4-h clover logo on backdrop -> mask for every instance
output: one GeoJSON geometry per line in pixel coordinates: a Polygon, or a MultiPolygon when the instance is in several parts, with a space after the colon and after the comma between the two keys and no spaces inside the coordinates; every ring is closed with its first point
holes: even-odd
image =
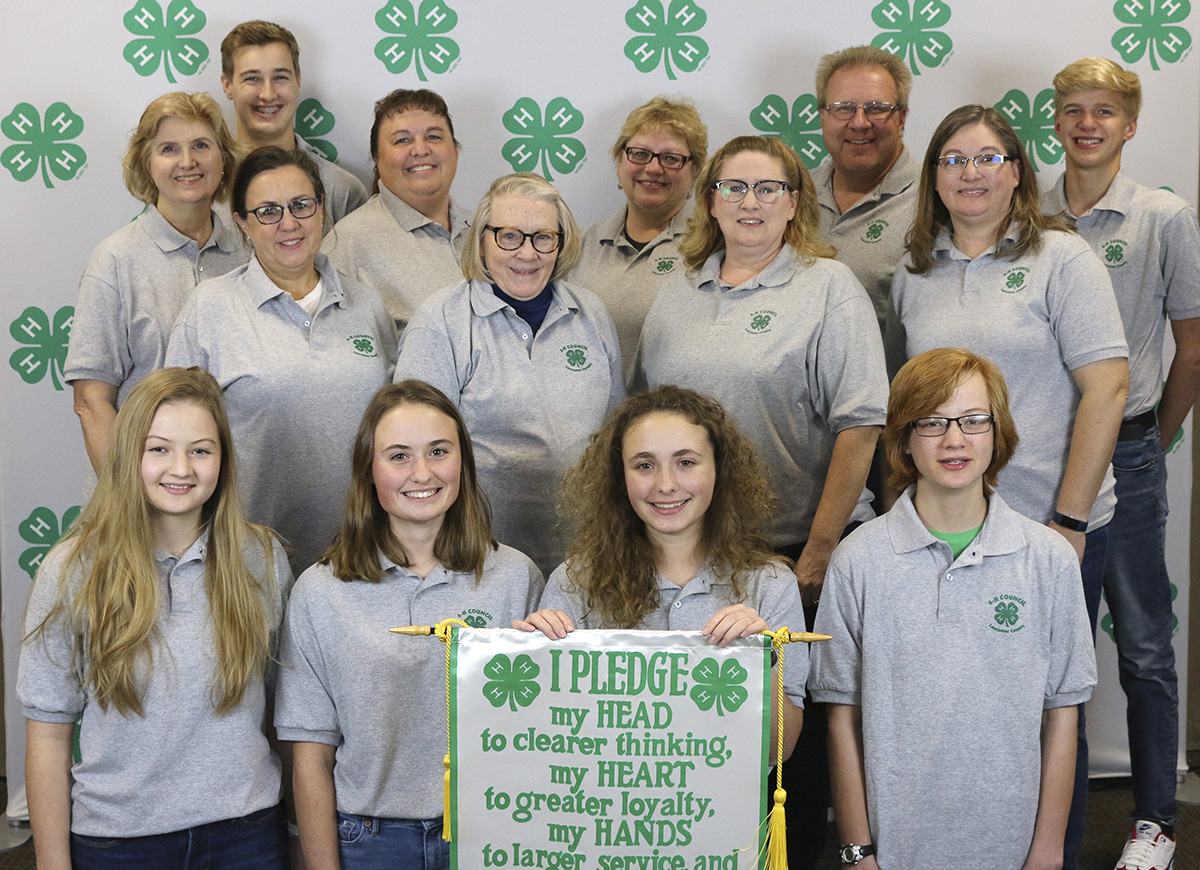
{"type": "Polygon", "coordinates": [[[1182,59],[1189,51],[1192,41],[1191,35],[1183,23],[1190,14],[1190,0],[1118,0],[1112,10],[1118,21],[1126,25],[1118,29],[1112,36],[1111,45],[1126,63],[1138,62],[1148,52],[1152,70],[1159,70],[1158,60],[1168,63],[1174,63],[1182,59]]]}
{"type": "Polygon", "coordinates": [[[884,0],[871,10],[872,21],[883,31],[874,38],[871,44],[907,60],[913,75],[921,75],[921,64],[929,68],[935,68],[944,64],[953,52],[953,39],[940,30],[951,18],[951,8],[940,0],[884,0]]]}
{"type": "Polygon", "coordinates": [[[124,46],[123,56],[139,76],[150,76],[162,66],[169,84],[177,83],[171,65],[182,75],[191,76],[203,70],[209,58],[209,50],[203,40],[191,36],[200,32],[206,24],[206,15],[190,0],[171,0],[165,11],[157,0],[139,0],[123,17],[125,29],[136,37],[124,46]]]}
{"type": "Polygon", "coordinates": [[[1026,93],[1018,89],[1011,89],[994,107],[1008,118],[1024,147],[1035,172],[1040,171],[1039,160],[1044,164],[1055,164],[1063,159],[1064,153],[1060,142],[1054,130],[1054,93],[1052,88],[1046,88],[1039,92],[1032,102],[1026,93]]]}
{"type": "Polygon", "coordinates": [[[823,161],[827,153],[821,129],[819,112],[815,96],[811,94],[803,94],[796,98],[789,111],[786,101],[780,95],[772,94],[767,96],[750,112],[749,119],[754,128],[768,136],[777,136],[798,154],[807,169],[812,170],[823,161]]]}
{"type": "Polygon", "coordinates": [[[86,153],[82,147],[68,141],[79,136],[84,127],[83,119],[64,102],[55,102],[46,109],[44,126],[39,112],[32,104],[21,102],[0,123],[0,133],[17,144],[11,145],[0,154],[0,161],[18,183],[30,180],[40,171],[46,188],[54,188],[49,173],[66,182],[76,177],[86,165],[86,153]]]}
{"type": "Polygon", "coordinates": [[[392,74],[401,74],[413,65],[420,81],[428,81],[425,70],[438,75],[449,72],[460,58],[461,50],[456,41],[446,36],[458,23],[458,14],[442,0],[426,0],[418,7],[414,0],[390,0],[375,14],[375,21],[380,30],[390,35],[379,41],[375,48],[375,55],[392,74]]]}
{"type": "Polygon", "coordinates": [[[537,681],[541,668],[526,654],[520,654],[510,661],[508,655],[500,653],[494,656],[484,668],[483,673],[488,679],[482,690],[483,696],[497,709],[507,703],[512,712],[517,712],[518,706],[527,707],[540,695],[540,686],[537,681]]]}
{"type": "Polygon", "coordinates": [[[640,0],[624,14],[627,26],[637,34],[626,43],[624,50],[625,55],[641,73],[649,73],[662,64],[669,79],[676,80],[675,69],[687,73],[694,72],[702,66],[709,54],[708,43],[696,34],[706,24],[707,14],[692,0],[672,0],[664,7],[662,0],[640,0]]]}
{"type": "Polygon", "coordinates": [[[56,390],[63,390],[62,377],[74,311],[73,306],[64,306],[57,311],[52,321],[44,310],[32,306],[26,308],[10,325],[10,335],[22,346],[12,353],[9,360],[10,365],[28,385],[42,381],[48,373],[56,390]]]}
{"type": "Polygon", "coordinates": [[[314,98],[307,98],[300,103],[295,114],[294,131],[308,143],[317,149],[331,162],[337,162],[338,154],[336,146],[331,142],[320,137],[326,136],[332,132],[336,123],[335,115],[314,98]]]}
{"type": "Polygon", "coordinates": [[[18,565],[33,579],[42,561],[51,548],[75,521],[81,511],[81,506],[73,506],[63,513],[61,521],[49,507],[36,507],[27,518],[20,523],[18,529],[21,539],[31,546],[23,551],[18,558],[18,565]]]}
{"type": "Polygon", "coordinates": [[[571,136],[582,128],[585,116],[564,97],[556,97],[547,104],[544,115],[537,102],[528,97],[521,97],[502,117],[504,128],[516,136],[503,144],[501,154],[515,171],[536,171],[540,160],[542,175],[549,181],[553,181],[551,167],[561,174],[569,174],[578,170],[586,156],[586,148],[580,140],[571,136]]]}
{"type": "Polygon", "coordinates": [[[701,711],[707,712],[715,707],[718,716],[724,716],[725,711],[736,712],[748,698],[748,692],[741,684],[745,682],[749,673],[742,664],[734,659],[727,659],[720,667],[714,658],[706,657],[692,671],[693,685],[689,693],[692,700],[701,711]]]}

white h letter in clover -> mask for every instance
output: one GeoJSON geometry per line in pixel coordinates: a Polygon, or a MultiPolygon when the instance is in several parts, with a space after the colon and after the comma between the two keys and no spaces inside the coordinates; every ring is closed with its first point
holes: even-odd
{"type": "Polygon", "coordinates": [[[936,60],[943,46],[937,39],[935,33],[931,33],[926,43],[921,50],[926,53],[931,61],[936,60]]]}
{"type": "Polygon", "coordinates": [[[510,116],[512,120],[523,128],[527,128],[530,121],[532,121],[533,117],[526,108],[522,107],[520,110],[520,114],[514,114],[510,116]]]}
{"type": "Polygon", "coordinates": [[[643,42],[634,52],[641,58],[643,62],[649,62],[654,56],[654,51],[650,49],[647,42],[643,42]]]}
{"type": "Polygon", "coordinates": [[[148,63],[156,60],[156,56],[148,50],[148,46],[144,44],[139,47],[137,51],[133,53],[132,57],[136,58],[140,61],[139,65],[144,66],[148,63]]]}
{"type": "Polygon", "coordinates": [[[436,43],[433,48],[428,51],[429,57],[427,64],[431,61],[442,62],[445,57],[450,54],[450,49],[443,43],[436,43]]]}
{"type": "Polygon", "coordinates": [[[307,125],[309,129],[314,129],[323,121],[325,116],[322,114],[318,114],[316,107],[314,106],[303,119],[304,123],[307,125]]]}
{"type": "Polygon", "coordinates": [[[17,327],[27,335],[32,342],[36,342],[38,333],[43,329],[40,324],[31,316],[26,319],[25,323],[18,326],[17,327]]]}
{"type": "Polygon", "coordinates": [[[396,27],[401,29],[401,21],[407,21],[407,16],[403,10],[397,5],[393,5],[390,11],[384,16],[396,27]]]}
{"type": "Polygon", "coordinates": [[[407,52],[407,51],[401,50],[399,41],[396,41],[385,53],[385,55],[393,60],[398,65],[407,52]]]}
{"type": "Polygon", "coordinates": [[[887,8],[879,10],[889,21],[894,24],[897,18],[903,14],[903,10],[900,8],[893,2],[887,8]]]}
{"type": "Polygon", "coordinates": [[[814,106],[806,104],[803,108],[799,109],[796,115],[796,119],[801,119],[806,122],[810,126],[815,126],[819,118],[819,114],[814,106]]]}
{"type": "Polygon", "coordinates": [[[9,161],[9,165],[15,168],[18,173],[22,171],[33,161],[26,157],[25,149],[21,149],[10,156],[9,161]]]}
{"type": "Polygon", "coordinates": [[[691,6],[685,5],[678,10],[674,16],[677,20],[681,21],[684,26],[688,25],[697,13],[691,11],[691,6]]]}
{"type": "Polygon", "coordinates": [[[816,161],[822,152],[822,146],[814,140],[810,140],[800,153],[810,162],[816,161]]]}
{"type": "Polygon", "coordinates": [[[567,113],[566,106],[558,108],[560,109],[553,115],[553,120],[557,121],[560,128],[561,129],[566,127],[575,115],[567,113]]]}
{"type": "Polygon", "coordinates": [[[650,22],[657,20],[659,16],[657,11],[652,9],[647,5],[643,4],[641,11],[635,14],[639,21],[648,29],[650,28],[650,22]]]}
{"type": "Polygon", "coordinates": [[[695,45],[688,39],[684,41],[684,47],[678,50],[678,55],[685,60],[690,62],[695,54],[700,50],[698,46],[695,45]]]}
{"type": "Polygon", "coordinates": [[[773,122],[778,118],[781,117],[781,113],[772,105],[768,105],[760,114],[760,116],[767,125],[768,129],[773,126],[773,122]]]}
{"type": "Polygon", "coordinates": [[[432,21],[435,28],[446,18],[446,13],[441,10],[441,5],[434,5],[425,15],[425,19],[428,21],[432,21]]]}
{"type": "Polygon", "coordinates": [[[1021,109],[1019,105],[1014,99],[1010,98],[1008,105],[1003,107],[996,107],[1008,117],[1010,121],[1015,123],[1017,118],[1021,113],[1021,109]]]}
{"type": "Polygon", "coordinates": [[[187,6],[185,6],[179,10],[174,17],[174,21],[181,22],[184,27],[191,24],[195,17],[187,6]]]}
{"type": "Polygon", "coordinates": [[[151,23],[155,22],[155,17],[153,11],[147,7],[142,7],[134,18],[137,22],[144,30],[148,30],[151,23]]]}
{"type": "Polygon", "coordinates": [[[1144,9],[1144,5],[1138,0],[1129,0],[1124,5],[1125,10],[1132,16],[1136,16],[1138,12],[1144,9]]]}
{"type": "Polygon", "coordinates": [[[184,44],[183,48],[179,53],[176,59],[177,63],[182,66],[191,64],[194,58],[200,55],[191,44],[184,44]]]}
{"type": "Polygon", "coordinates": [[[23,135],[27,132],[28,129],[34,122],[23,113],[18,115],[19,121],[12,121],[11,125],[23,135]]]}
{"type": "Polygon", "coordinates": [[[928,21],[932,22],[939,10],[932,0],[927,5],[920,10],[921,14],[925,16],[928,21]]]}
{"type": "Polygon", "coordinates": [[[528,151],[524,142],[523,142],[513,149],[512,154],[517,160],[519,164],[523,164],[535,156],[532,153],[528,151]]]}

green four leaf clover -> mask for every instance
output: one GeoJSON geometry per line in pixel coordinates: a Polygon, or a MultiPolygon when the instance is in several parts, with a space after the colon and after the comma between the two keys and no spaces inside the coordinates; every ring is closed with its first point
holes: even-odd
{"type": "Polygon", "coordinates": [[[64,306],[57,311],[52,323],[45,311],[32,306],[26,308],[10,325],[10,335],[18,342],[23,345],[10,355],[10,367],[28,384],[40,382],[48,372],[56,390],[63,390],[61,379],[67,351],[69,336],[73,320],[74,307],[64,306]]]}
{"type": "Polygon", "coordinates": [[[415,3],[410,0],[390,0],[375,14],[375,21],[380,30],[389,35],[377,43],[374,54],[392,74],[399,74],[414,66],[420,81],[428,81],[425,69],[435,74],[445,74],[460,57],[461,51],[456,41],[444,35],[453,29],[458,21],[458,14],[442,0],[426,0],[418,11],[415,3]]]}
{"type": "Polygon", "coordinates": [[[24,550],[18,558],[18,565],[33,579],[43,559],[50,549],[75,521],[81,510],[81,506],[73,506],[65,512],[60,522],[52,510],[46,507],[35,508],[27,518],[21,522],[18,528],[21,539],[32,546],[24,550]]]}
{"type": "Polygon", "coordinates": [[[1007,276],[1006,285],[1010,288],[1016,288],[1023,284],[1024,280],[1024,274],[1020,272],[1012,272],[1007,276]]]}
{"type": "Polygon", "coordinates": [[[823,161],[827,153],[821,129],[820,118],[815,96],[811,94],[802,94],[793,103],[789,111],[787,104],[781,96],[773,94],[764,98],[760,104],[751,111],[749,120],[756,129],[769,136],[777,136],[800,156],[806,168],[812,170],[823,161]]]}
{"type": "Polygon", "coordinates": [[[511,662],[506,654],[496,654],[485,666],[483,672],[488,679],[483,688],[483,695],[493,706],[498,708],[507,703],[513,712],[517,711],[518,706],[527,707],[537,698],[540,692],[540,686],[536,680],[540,672],[540,667],[526,654],[517,655],[511,662]]]}
{"type": "Polygon", "coordinates": [[[719,667],[715,658],[709,657],[702,660],[692,672],[693,685],[690,691],[690,696],[699,709],[706,712],[715,706],[719,716],[723,716],[725,711],[736,712],[748,698],[748,691],[739,684],[744,683],[749,675],[747,669],[734,659],[728,659],[719,667]]]}
{"type": "Polygon", "coordinates": [[[336,146],[331,142],[322,138],[332,132],[336,122],[334,114],[313,97],[304,100],[298,105],[294,122],[294,129],[306,142],[319,150],[331,162],[337,162],[338,152],[336,146]]]}
{"type": "Polygon", "coordinates": [[[0,123],[0,131],[9,139],[17,143],[6,148],[0,156],[0,161],[18,182],[28,181],[40,170],[46,188],[54,188],[48,172],[63,181],[74,179],[85,163],[87,155],[79,145],[65,141],[78,137],[84,128],[84,121],[63,102],[52,103],[46,111],[44,127],[39,112],[31,103],[21,102],[0,123]]]}
{"type": "Polygon", "coordinates": [[[694,72],[709,53],[708,42],[694,34],[704,26],[708,15],[692,0],[672,0],[664,10],[661,0],[639,0],[626,13],[625,22],[637,35],[626,43],[624,53],[640,72],[649,73],[662,64],[669,79],[677,79],[672,65],[683,72],[694,72]]]}
{"type": "Polygon", "coordinates": [[[878,240],[882,235],[884,227],[884,224],[877,221],[872,221],[869,225],[866,231],[866,236],[872,240],[878,240]]]}
{"type": "Polygon", "coordinates": [[[1123,258],[1123,249],[1121,245],[1117,244],[1109,244],[1105,249],[1105,257],[1108,262],[1116,263],[1121,261],[1123,258]]]}
{"type": "Polygon", "coordinates": [[[1128,64],[1139,61],[1148,51],[1152,70],[1159,70],[1158,57],[1167,63],[1176,63],[1191,46],[1192,38],[1188,29],[1182,25],[1190,13],[1190,0],[1118,0],[1113,7],[1115,18],[1126,25],[1115,32],[1111,40],[1112,46],[1128,64]]]}
{"type": "Polygon", "coordinates": [[[1016,624],[1019,619],[1019,614],[1017,605],[1011,602],[1001,602],[995,606],[995,619],[996,623],[1002,626],[1011,626],[1016,624]]]}
{"type": "Polygon", "coordinates": [[[908,61],[911,70],[916,76],[921,73],[920,64],[935,69],[947,60],[953,49],[953,39],[940,30],[951,18],[950,6],[940,0],[884,0],[872,9],[871,17],[874,23],[884,31],[872,39],[872,44],[908,61]]]}
{"type": "Polygon", "coordinates": [[[566,354],[566,358],[569,365],[576,368],[583,366],[586,361],[585,353],[581,350],[577,349],[569,349],[566,354]]]}
{"type": "Polygon", "coordinates": [[[562,175],[576,171],[586,155],[586,148],[580,140],[569,135],[580,130],[584,121],[584,115],[564,97],[554,98],[547,104],[544,117],[538,104],[530,97],[521,97],[503,116],[503,124],[506,130],[517,135],[502,145],[502,155],[515,171],[536,171],[540,158],[542,174],[547,180],[552,181],[551,166],[562,175]]]}
{"type": "Polygon", "coordinates": [[[993,106],[1008,118],[1027,152],[1035,173],[1040,171],[1039,160],[1044,164],[1052,164],[1060,162],[1065,154],[1054,129],[1054,93],[1052,88],[1046,88],[1039,92],[1032,103],[1027,94],[1018,89],[1011,89],[993,106]]]}
{"type": "Polygon", "coordinates": [[[760,331],[767,328],[770,322],[770,317],[762,314],[759,314],[752,317],[751,328],[757,331],[760,331]]]}
{"type": "Polygon", "coordinates": [[[124,46],[123,56],[139,76],[151,76],[162,64],[168,82],[173,84],[177,82],[172,70],[172,62],[182,75],[195,75],[209,58],[209,49],[201,39],[190,37],[202,30],[206,23],[206,15],[189,0],[171,0],[165,12],[157,0],[139,0],[125,15],[123,21],[126,30],[138,37],[124,46]]]}

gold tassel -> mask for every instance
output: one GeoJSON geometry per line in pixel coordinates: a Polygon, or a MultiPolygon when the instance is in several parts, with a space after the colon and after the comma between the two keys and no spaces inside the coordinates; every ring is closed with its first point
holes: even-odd
{"type": "Polygon", "coordinates": [[[444,841],[452,841],[451,792],[450,723],[450,709],[451,651],[452,631],[454,626],[468,627],[467,623],[458,619],[446,619],[434,626],[433,633],[445,644],[446,703],[447,753],[444,757],[443,764],[445,769],[444,778],[443,811],[443,828],[442,837],[444,841]]]}
{"type": "Polygon", "coordinates": [[[772,632],[766,632],[772,636],[772,646],[777,656],[776,679],[777,734],[776,753],[776,787],[773,797],[773,805],[768,815],[766,837],[760,854],[766,853],[766,870],[788,870],[786,839],[786,821],[785,812],[786,792],[782,787],[782,752],[784,737],[783,647],[792,640],[793,635],[786,626],[772,632]]]}

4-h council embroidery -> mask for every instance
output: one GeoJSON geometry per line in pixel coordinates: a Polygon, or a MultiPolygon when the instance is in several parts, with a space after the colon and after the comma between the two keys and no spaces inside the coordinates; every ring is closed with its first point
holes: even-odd
{"type": "Polygon", "coordinates": [[[759,824],[767,812],[762,782],[770,745],[771,644],[767,636],[753,636],[720,649],[695,632],[576,631],[561,641],[514,630],[453,630],[450,653],[450,789],[454,868],[523,867],[592,868],[640,866],[742,870],[759,866],[759,824]]]}

